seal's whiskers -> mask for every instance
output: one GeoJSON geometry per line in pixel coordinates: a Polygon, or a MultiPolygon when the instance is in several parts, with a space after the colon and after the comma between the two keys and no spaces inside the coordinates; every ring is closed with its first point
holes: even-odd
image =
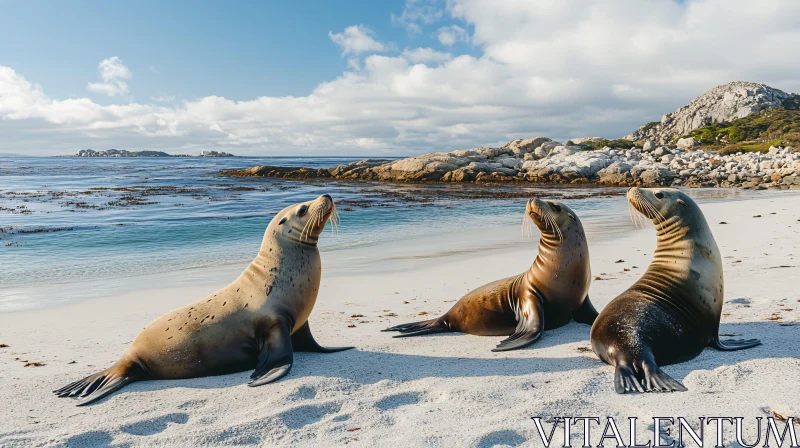
{"type": "Polygon", "coordinates": [[[631,220],[634,224],[637,229],[642,228],[643,226],[641,214],[642,214],[639,207],[640,196],[635,192],[634,192],[632,197],[629,198],[628,203],[628,208],[629,216],[631,220]]]}
{"type": "Polygon", "coordinates": [[[645,213],[646,211],[646,216],[650,219],[656,222],[656,224],[661,224],[663,221],[663,215],[657,210],[653,204],[648,201],[643,199],[644,198],[639,198],[639,204],[645,213]]]}
{"type": "Polygon", "coordinates": [[[526,210],[526,212],[523,216],[522,223],[522,236],[527,238],[532,236],[531,225],[533,222],[532,217],[531,219],[529,215],[526,210]]]}
{"type": "Polygon", "coordinates": [[[302,230],[300,240],[303,241],[308,241],[309,231],[311,227],[312,222],[314,221],[314,216],[315,216],[312,212],[312,214],[307,220],[307,221],[302,230]]]}
{"type": "Polygon", "coordinates": [[[322,206],[317,206],[309,213],[309,217],[304,228],[301,237],[302,240],[309,241],[311,231],[315,230],[319,225],[323,224],[322,219],[324,212],[322,206]]]}
{"type": "Polygon", "coordinates": [[[646,201],[645,200],[645,205],[649,211],[653,214],[653,218],[657,223],[661,227],[663,227],[663,223],[665,219],[661,213],[656,209],[654,205],[646,201]]]}
{"type": "Polygon", "coordinates": [[[553,216],[551,215],[550,217],[553,227],[558,235],[559,241],[561,241],[563,240],[563,236],[561,232],[559,227],[557,225],[553,216]]]}
{"type": "Polygon", "coordinates": [[[301,235],[300,240],[302,241],[306,241],[307,236],[307,232],[313,217],[312,215],[306,222],[301,232],[301,235]]]}
{"type": "Polygon", "coordinates": [[[646,224],[648,220],[644,219],[648,217],[647,214],[646,201],[640,196],[637,198],[639,207],[642,211],[639,214],[639,219],[641,220],[642,228],[646,227],[646,224]]]}
{"type": "Polygon", "coordinates": [[[557,226],[556,221],[552,214],[549,210],[545,210],[542,216],[546,216],[546,219],[556,235],[558,236],[559,241],[563,241],[563,236],[559,227],[557,226]]]}
{"type": "Polygon", "coordinates": [[[331,228],[333,233],[339,233],[340,217],[338,211],[334,203],[332,201],[331,206],[332,208],[330,216],[328,220],[331,224],[331,228]]]}
{"type": "Polygon", "coordinates": [[[634,215],[638,223],[637,227],[644,228],[646,227],[646,220],[644,219],[646,215],[645,208],[643,204],[643,200],[641,196],[637,195],[633,198],[634,204],[633,203],[634,211],[634,215]]]}
{"type": "Polygon", "coordinates": [[[639,212],[634,212],[634,207],[630,200],[629,202],[628,200],[628,210],[629,218],[638,230],[639,227],[637,219],[635,216],[636,215],[634,214],[639,212]]]}
{"type": "Polygon", "coordinates": [[[313,228],[316,228],[325,224],[325,223],[322,219],[323,215],[324,217],[324,212],[321,206],[318,206],[316,210],[315,209],[313,228]]]}
{"type": "Polygon", "coordinates": [[[642,229],[643,225],[641,216],[642,214],[640,202],[640,197],[635,195],[632,202],[633,212],[632,210],[633,215],[637,222],[637,227],[642,229]]]}

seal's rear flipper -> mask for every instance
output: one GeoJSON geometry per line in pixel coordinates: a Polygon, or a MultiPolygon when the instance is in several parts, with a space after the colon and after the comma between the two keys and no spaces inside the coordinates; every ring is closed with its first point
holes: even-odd
{"type": "Polygon", "coordinates": [[[119,361],[112,367],[103,371],[67,385],[53,392],[60,397],[78,397],[77,406],[83,406],[94,402],[120,389],[130,383],[138,380],[137,370],[128,362],[119,361]]]}
{"type": "Polygon", "coordinates": [[[280,321],[266,330],[266,334],[262,335],[263,339],[261,350],[258,359],[258,363],[254,371],[250,376],[251,380],[247,385],[253,387],[258,386],[272,382],[288,374],[293,364],[293,352],[290,332],[288,326],[285,321],[280,321]]]}
{"type": "Polygon", "coordinates": [[[452,331],[443,318],[440,317],[435,319],[398,325],[393,327],[388,328],[381,331],[397,331],[402,334],[394,336],[396,338],[408,337],[452,331]]]}
{"type": "Polygon", "coordinates": [[[582,304],[572,317],[576,322],[591,325],[593,324],[598,315],[598,313],[592,304],[590,300],[588,294],[584,300],[582,304]]]}
{"type": "Polygon", "coordinates": [[[492,351],[495,352],[512,350],[524,347],[533,343],[540,339],[542,335],[544,327],[544,315],[542,307],[542,302],[537,294],[535,294],[530,297],[519,299],[518,307],[515,311],[518,322],[515,332],[509,337],[498,344],[492,351]]]}
{"type": "Polygon", "coordinates": [[[352,349],[355,347],[323,347],[318,344],[313,337],[310,330],[309,323],[307,322],[291,336],[291,343],[294,352],[307,352],[330,353],[352,349]]]}
{"type": "Polygon", "coordinates": [[[759,339],[749,339],[727,340],[723,341],[719,339],[719,336],[716,336],[710,343],[709,345],[714,348],[723,351],[733,351],[751,348],[762,344],[759,339]]]}

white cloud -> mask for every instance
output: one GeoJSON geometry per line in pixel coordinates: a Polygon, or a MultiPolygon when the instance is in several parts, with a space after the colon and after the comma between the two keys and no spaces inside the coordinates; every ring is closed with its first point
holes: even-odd
{"type": "MultiPolygon", "coordinates": [[[[757,4],[746,0],[687,0],[682,4],[669,0],[597,0],[589,4],[581,0],[563,0],[559,2],[499,2],[487,0],[450,0],[447,13],[473,31],[471,42],[476,56],[444,53],[428,48],[409,48],[396,55],[374,54],[386,50],[386,46],[341,44],[349,59],[355,56],[357,64],[336,78],[320,84],[304,97],[260,97],[241,102],[215,96],[171,103],[100,105],[86,98],[60,100],[49,97],[42,88],[8,67],[0,67],[0,151],[22,153],[33,147],[47,153],[67,153],[78,147],[102,147],[157,148],[176,152],[220,148],[240,154],[315,153],[364,155],[414,153],[498,144],[518,137],[545,135],[558,139],[594,135],[616,138],[683,105],[713,86],[733,80],[759,81],[789,91],[800,92],[800,59],[788,57],[800,44],[800,2],[793,0],[766,0],[757,4]]],[[[338,34],[346,41],[347,31],[338,34]]]]}
{"type": "Polygon", "coordinates": [[[172,102],[175,100],[175,96],[169,95],[160,95],[162,96],[151,97],[150,99],[153,101],[161,103],[165,103],[172,102]]]}
{"type": "Polygon", "coordinates": [[[345,28],[344,32],[338,33],[329,32],[329,36],[333,42],[340,46],[342,50],[342,55],[347,55],[349,54],[356,55],[367,52],[381,52],[386,50],[388,47],[372,38],[375,33],[363,25],[355,25],[345,28]]]}
{"type": "Polygon", "coordinates": [[[451,46],[458,42],[469,42],[469,36],[466,30],[457,25],[452,25],[450,26],[441,27],[436,31],[436,36],[440,43],[446,46],[451,46]]]}
{"type": "Polygon", "coordinates": [[[442,52],[440,52],[430,48],[417,48],[413,49],[405,49],[402,53],[402,57],[413,63],[438,63],[447,61],[453,58],[453,54],[442,52]]]}
{"type": "Polygon", "coordinates": [[[406,0],[403,12],[399,15],[391,14],[391,20],[394,25],[404,27],[411,36],[422,33],[422,25],[430,25],[442,19],[445,13],[442,0],[406,0]]]}
{"type": "Polygon", "coordinates": [[[92,83],[91,81],[87,86],[88,90],[110,96],[122,95],[128,92],[128,87],[124,79],[128,79],[132,77],[131,71],[122,62],[116,55],[100,62],[98,66],[99,76],[102,82],[92,83]]]}
{"type": "Polygon", "coordinates": [[[150,64],[149,69],[150,71],[156,74],[159,74],[159,72],[155,66],[151,65],[150,64]]]}
{"type": "Polygon", "coordinates": [[[349,57],[347,60],[347,64],[350,69],[357,71],[361,69],[361,63],[359,58],[357,57],[349,57]]]}

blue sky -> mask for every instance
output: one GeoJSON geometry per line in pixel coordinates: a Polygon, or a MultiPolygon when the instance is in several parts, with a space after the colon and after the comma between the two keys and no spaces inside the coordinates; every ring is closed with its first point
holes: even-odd
{"type": "Polygon", "coordinates": [[[500,145],[512,139],[543,135],[559,140],[587,136],[617,138],[685,104],[715,85],[737,80],[761,82],[787,91],[800,92],[800,59],[789,57],[800,45],[800,2],[793,0],[614,0],[504,1],[489,0],[281,1],[277,2],[99,1],[3,2],[0,17],[0,152],[45,155],[72,153],[84,148],[156,149],[176,153],[193,153],[214,148],[244,155],[406,155],[463,148],[500,145]]]}
{"type": "MultiPolygon", "coordinates": [[[[235,100],[245,100],[260,96],[305,96],[320,82],[335,78],[347,68],[347,61],[329,37],[328,31],[338,32],[351,25],[364,23],[384,40],[395,42],[398,47],[443,47],[431,33],[451,20],[437,23],[435,28],[410,36],[402,26],[393,25],[391,15],[401,15],[404,9],[403,0],[359,1],[318,1],[209,2],[167,1],[104,2],[100,1],[58,2],[5,2],[0,21],[0,65],[10,66],[47,88],[48,94],[55,97],[80,97],[86,95],[85,82],[97,77],[97,62],[115,54],[135,73],[136,83],[130,83],[130,95],[139,102],[151,97],[166,96],[187,99],[216,95],[235,100]]],[[[469,46],[462,43],[460,50],[470,52],[469,46]]],[[[95,95],[98,101],[104,100],[103,95],[95,95]]]]}

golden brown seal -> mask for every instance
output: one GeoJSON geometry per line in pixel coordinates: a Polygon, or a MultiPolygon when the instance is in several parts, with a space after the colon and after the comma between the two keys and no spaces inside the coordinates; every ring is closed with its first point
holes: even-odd
{"type": "Polygon", "coordinates": [[[344,350],[352,347],[328,348],[320,347],[313,338],[307,320],[314,306],[320,284],[321,264],[316,242],[329,218],[335,226],[337,216],[333,201],[329,195],[323,195],[315,200],[287,207],[272,219],[266,230],[258,255],[235,281],[221,290],[201,300],[161,316],[147,326],[134,340],[118,362],[108,369],[54,391],[60,397],[79,397],[78,406],[91,403],[135,381],[154,379],[178,379],[231,373],[255,368],[249,386],[257,386],[274,381],[290,372],[294,351],[329,352],[344,350]]]}
{"type": "Polygon", "coordinates": [[[383,331],[398,331],[403,334],[394,337],[404,337],[443,332],[455,331],[478,335],[512,335],[500,343],[493,351],[503,351],[516,349],[532,344],[541,337],[543,331],[561,327],[572,319],[582,323],[591,324],[598,315],[587,295],[591,279],[590,262],[587,242],[581,222],[575,213],[567,206],[559,202],[534,199],[527,202],[526,213],[541,231],[538,255],[529,269],[520,275],[489,283],[465,295],[446,313],[437,319],[394,326],[383,331]]]}

